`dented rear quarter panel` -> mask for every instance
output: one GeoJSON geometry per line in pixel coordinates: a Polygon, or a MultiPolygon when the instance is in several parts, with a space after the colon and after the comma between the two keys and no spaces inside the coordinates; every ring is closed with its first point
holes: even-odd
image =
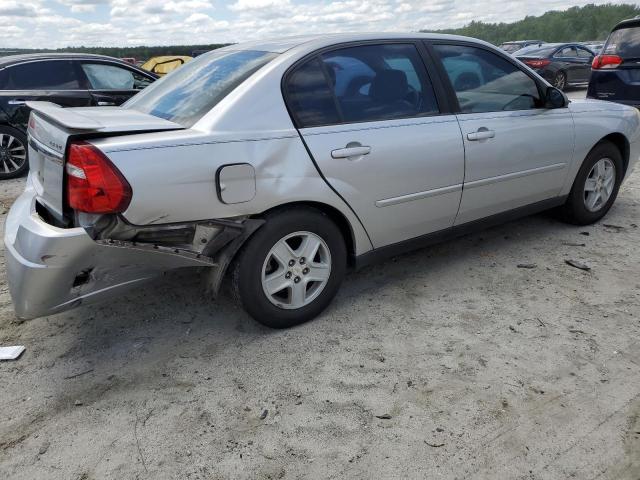
{"type": "Polygon", "coordinates": [[[191,130],[146,134],[110,139],[102,139],[92,142],[104,151],[129,182],[133,191],[132,201],[123,215],[127,221],[136,225],[160,224],[229,218],[258,214],[278,206],[298,202],[317,202],[331,206],[343,214],[351,226],[357,255],[372,249],[365,231],[357,218],[345,203],[327,184],[318,172],[294,128],[283,131],[256,132],[252,135],[233,133],[204,133],[191,130]],[[242,203],[226,204],[221,201],[217,190],[216,173],[221,166],[241,163],[251,164],[255,170],[256,193],[253,199],[242,203]]]}

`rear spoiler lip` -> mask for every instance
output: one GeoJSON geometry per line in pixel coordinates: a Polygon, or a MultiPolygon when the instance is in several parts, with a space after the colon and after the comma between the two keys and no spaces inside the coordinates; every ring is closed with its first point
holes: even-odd
{"type": "MultiPolygon", "coordinates": [[[[148,115],[156,120],[153,124],[146,123],[135,123],[125,124],[114,129],[114,125],[106,125],[88,115],[83,112],[79,112],[72,108],[63,108],[59,105],[51,102],[41,101],[27,101],[26,104],[31,110],[47,120],[68,130],[74,130],[78,133],[89,132],[121,133],[143,131],[181,130],[186,128],[178,124],[164,119],[148,115]]],[[[110,107],[95,107],[102,109],[110,107]]]]}
{"type": "Polygon", "coordinates": [[[68,129],[77,130],[100,130],[105,126],[97,121],[93,121],[88,117],[63,108],[59,105],[51,102],[41,101],[27,101],[26,104],[32,111],[36,112],[48,120],[68,129]]]}

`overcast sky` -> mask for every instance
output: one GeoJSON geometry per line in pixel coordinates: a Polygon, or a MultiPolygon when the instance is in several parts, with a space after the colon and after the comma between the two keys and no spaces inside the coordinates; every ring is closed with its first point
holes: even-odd
{"type": "Polygon", "coordinates": [[[422,29],[436,29],[462,26],[474,19],[490,22],[511,22],[529,15],[539,15],[550,9],[560,9],[592,3],[602,4],[608,1],[588,0],[547,0],[527,1],[487,0],[178,0],[0,0],[0,47],[53,48],[68,46],[118,46],[219,43],[306,33],[360,31],[416,31],[422,29]]]}

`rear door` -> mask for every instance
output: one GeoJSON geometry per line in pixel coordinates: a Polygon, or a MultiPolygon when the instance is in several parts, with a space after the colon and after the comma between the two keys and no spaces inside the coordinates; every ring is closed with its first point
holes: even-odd
{"type": "Polygon", "coordinates": [[[26,131],[30,110],[26,105],[26,101],[47,101],[67,107],[87,106],[91,104],[89,94],[83,84],[74,62],[70,60],[54,60],[35,60],[7,67],[2,74],[2,85],[0,85],[0,102],[10,124],[26,131]]]}
{"type": "Polygon", "coordinates": [[[458,117],[465,145],[465,179],[461,205],[456,224],[461,224],[552,198],[559,194],[567,174],[573,151],[573,121],[569,108],[555,109],[544,109],[541,92],[535,80],[512,59],[491,49],[473,44],[442,42],[433,42],[432,47],[434,56],[440,59],[441,73],[450,85],[452,100],[458,103],[459,112],[458,117]]]}
{"type": "Polygon", "coordinates": [[[87,80],[88,87],[91,95],[92,104],[98,106],[116,106],[120,105],[154,81],[154,77],[148,75],[136,70],[119,64],[93,61],[80,61],[80,67],[87,80]]]}
{"type": "Polygon", "coordinates": [[[285,94],[288,106],[301,135],[318,167],[328,182],[350,205],[363,223],[375,248],[388,245],[452,226],[459,205],[464,171],[464,152],[457,118],[437,102],[433,84],[419,52],[420,45],[412,42],[401,42],[338,47],[322,52],[299,65],[285,78],[285,94]]]}

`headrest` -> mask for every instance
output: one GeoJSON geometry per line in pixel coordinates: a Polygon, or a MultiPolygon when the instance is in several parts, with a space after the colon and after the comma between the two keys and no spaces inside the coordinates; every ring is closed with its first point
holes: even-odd
{"type": "Polygon", "coordinates": [[[391,102],[404,99],[408,92],[408,84],[405,72],[398,70],[382,70],[376,74],[371,83],[369,95],[373,100],[384,102],[391,102]]]}

